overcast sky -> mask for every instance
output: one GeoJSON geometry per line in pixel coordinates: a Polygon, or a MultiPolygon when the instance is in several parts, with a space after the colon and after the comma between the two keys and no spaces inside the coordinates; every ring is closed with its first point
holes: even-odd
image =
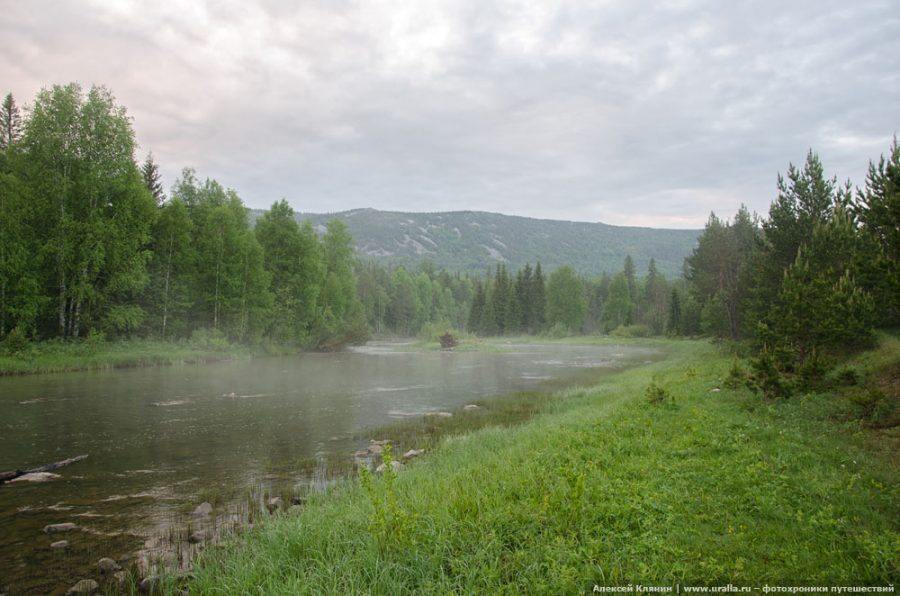
{"type": "Polygon", "coordinates": [[[676,0],[652,3],[629,0],[590,1],[380,0],[153,2],[130,0],[0,0],[0,92],[12,92],[21,104],[29,104],[41,87],[70,82],[108,86],[133,118],[141,160],[151,149],[169,188],[181,169],[188,166],[236,190],[250,207],[266,207],[282,196],[301,211],[323,212],[362,207],[416,211],[475,209],[536,217],[664,227],[701,227],[711,210],[728,217],[743,203],[764,214],[775,195],[777,173],[803,160],[809,147],[820,153],[827,172],[862,185],[868,161],[885,152],[900,126],[900,8],[895,0],[722,1],[676,0]]]}

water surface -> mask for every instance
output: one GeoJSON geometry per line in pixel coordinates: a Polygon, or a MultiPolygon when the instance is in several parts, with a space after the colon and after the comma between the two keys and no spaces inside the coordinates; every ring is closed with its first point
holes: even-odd
{"type": "Polygon", "coordinates": [[[655,359],[659,356],[653,349],[630,346],[506,345],[498,352],[428,352],[409,350],[398,344],[374,343],[342,353],[300,355],[183,366],[40,375],[0,379],[0,471],[33,467],[87,453],[90,458],[58,471],[62,478],[42,484],[17,483],[0,487],[0,592],[46,593],[67,588],[79,577],[97,577],[94,567],[99,557],[117,557],[137,549],[212,495],[238,495],[249,487],[308,481],[310,470],[323,475],[328,461],[349,456],[366,442],[365,432],[396,419],[455,409],[476,400],[561,383],[593,382],[605,372],[655,359]],[[65,536],[43,534],[44,525],[74,521],[80,529],[65,536]],[[66,550],[50,549],[49,543],[64,538],[71,543],[66,550]]]}

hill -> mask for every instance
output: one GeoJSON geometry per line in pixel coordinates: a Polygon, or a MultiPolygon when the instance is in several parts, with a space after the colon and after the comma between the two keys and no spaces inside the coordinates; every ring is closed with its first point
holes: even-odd
{"type": "MultiPolygon", "coordinates": [[[[371,209],[357,209],[330,214],[297,213],[298,222],[308,218],[318,228],[334,217],[345,221],[356,241],[360,257],[391,265],[400,265],[414,269],[426,258],[440,269],[480,274],[502,262],[513,270],[540,261],[547,272],[567,263],[583,274],[592,275],[621,270],[625,255],[632,255],[639,274],[643,274],[651,257],[655,258],[659,270],[669,277],[681,275],[683,260],[693,249],[700,231],[616,226],[598,223],[545,220],[483,212],[467,211],[432,213],[393,212],[371,209]]],[[[251,210],[252,221],[262,214],[262,210],[251,210]]]]}

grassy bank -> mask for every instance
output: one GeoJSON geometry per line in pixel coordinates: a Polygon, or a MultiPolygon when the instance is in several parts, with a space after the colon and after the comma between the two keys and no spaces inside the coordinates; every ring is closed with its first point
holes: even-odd
{"type": "MultiPolygon", "coordinates": [[[[487,428],[441,441],[435,452],[393,478],[341,484],[329,494],[313,498],[301,514],[274,519],[222,547],[207,551],[196,571],[192,591],[211,594],[428,593],[587,593],[596,585],[727,585],[882,585],[900,578],[900,491],[898,487],[897,428],[876,428],[863,420],[866,405],[858,400],[859,385],[776,403],[764,402],[744,389],[723,388],[732,360],[704,342],[673,342],[668,360],[615,375],[592,389],[558,392],[538,416],[520,426],[487,428]],[[644,397],[651,380],[673,397],[655,405],[644,397]]],[[[879,351],[858,357],[851,365],[861,383],[884,384],[900,363],[900,340],[885,337],[879,351]]]]}
{"type": "Polygon", "coordinates": [[[182,342],[170,342],[146,340],[130,340],[114,342],[53,342],[31,343],[24,349],[14,354],[0,353],[0,376],[55,372],[163,365],[204,362],[250,357],[280,352],[275,350],[236,345],[224,345],[208,346],[182,342]]]}

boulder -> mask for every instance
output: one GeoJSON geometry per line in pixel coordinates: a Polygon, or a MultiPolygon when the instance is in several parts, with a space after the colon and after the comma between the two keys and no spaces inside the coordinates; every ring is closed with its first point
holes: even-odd
{"type": "Polygon", "coordinates": [[[63,549],[69,546],[69,542],[65,540],[59,540],[61,541],[57,541],[50,544],[50,547],[54,549],[63,549]]]}
{"type": "MultiPolygon", "coordinates": [[[[396,474],[406,467],[401,462],[394,460],[391,461],[391,467],[396,474]]],[[[384,473],[386,467],[384,463],[383,463],[376,468],[376,473],[384,473]]]]}
{"type": "Polygon", "coordinates": [[[146,577],[140,582],[139,587],[140,592],[145,594],[149,594],[153,592],[159,586],[160,582],[160,577],[155,575],[151,575],[146,577]]]}
{"type": "Polygon", "coordinates": [[[112,559],[107,557],[103,557],[98,562],[98,566],[100,570],[101,574],[111,574],[121,570],[121,566],[112,559]]]}
{"type": "Polygon", "coordinates": [[[276,496],[268,499],[266,506],[270,513],[275,513],[283,508],[283,501],[281,497],[276,496]]]}
{"type": "Polygon", "coordinates": [[[378,444],[371,444],[367,449],[368,453],[371,454],[378,455],[382,454],[382,453],[384,449],[382,445],[378,444]]]}
{"type": "Polygon", "coordinates": [[[125,571],[119,571],[112,574],[112,579],[118,587],[123,587],[125,584],[127,579],[127,575],[125,571]]]}
{"type": "Polygon", "coordinates": [[[425,451],[422,449],[411,449],[402,455],[404,459],[410,459],[422,455],[425,451]]]}
{"type": "Polygon", "coordinates": [[[480,409],[480,406],[479,406],[475,404],[468,404],[463,407],[463,410],[467,411],[471,411],[480,409]]]}
{"type": "Polygon", "coordinates": [[[437,417],[446,418],[451,417],[454,415],[450,412],[440,411],[436,412],[429,412],[424,415],[427,417],[437,417]]]}
{"type": "Polygon", "coordinates": [[[207,516],[211,514],[213,510],[212,505],[208,502],[203,502],[195,508],[192,515],[199,516],[207,516]]]}
{"type": "Polygon", "coordinates": [[[65,523],[55,524],[48,525],[44,527],[43,531],[48,534],[59,533],[63,533],[68,532],[77,528],[76,524],[69,522],[65,523]]]}
{"type": "Polygon", "coordinates": [[[99,584],[95,580],[89,579],[84,579],[79,581],[75,584],[66,592],[66,596],[72,596],[86,594],[92,594],[99,589],[99,584]]]}
{"type": "Polygon", "coordinates": [[[188,538],[188,542],[192,544],[198,544],[204,542],[207,538],[206,532],[201,530],[202,531],[196,531],[190,534],[188,538]]]}

